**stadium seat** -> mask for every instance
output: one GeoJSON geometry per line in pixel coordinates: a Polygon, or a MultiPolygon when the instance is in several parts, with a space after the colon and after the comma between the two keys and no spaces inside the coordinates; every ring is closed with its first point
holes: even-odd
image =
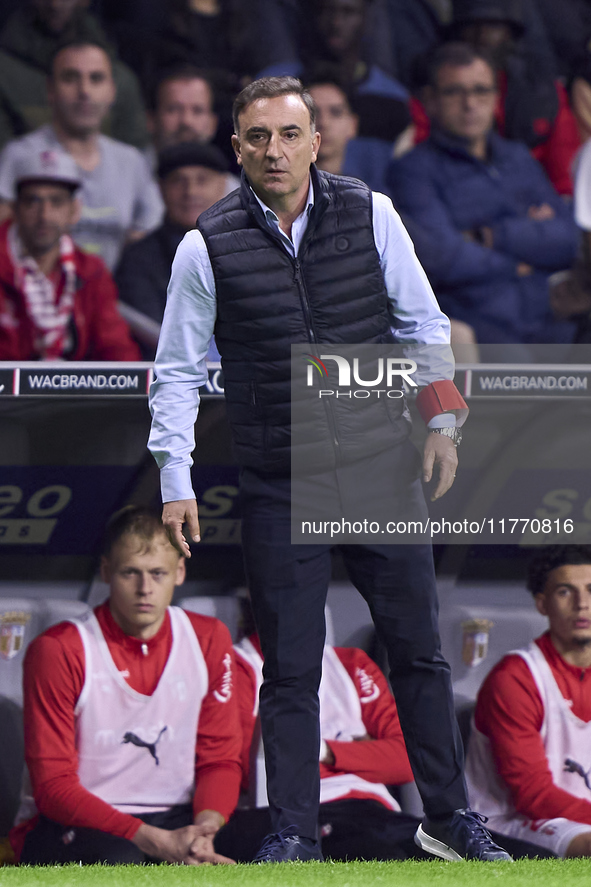
{"type": "Polygon", "coordinates": [[[23,767],[24,763],[24,749],[22,711],[19,705],[13,700],[5,696],[0,696],[0,721],[2,725],[0,732],[0,836],[5,836],[12,826],[19,802],[23,767]]]}
{"type": "Polygon", "coordinates": [[[77,581],[71,580],[51,581],[12,580],[3,578],[0,582],[0,607],[4,598],[23,598],[39,600],[50,598],[56,598],[70,600],[78,600],[83,598],[88,585],[87,581],[77,581]]]}
{"type": "Polygon", "coordinates": [[[103,582],[99,575],[96,575],[93,579],[87,592],[85,599],[89,606],[93,609],[103,603],[109,597],[109,587],[108,583],[103,582]]]}
{"type": "Polygon", "coordinates": [[[37,601],[33,599],[12,597],[1,597],[0,602],[0,694],[20,704],[22,700],[22,667],[25,649],[30,642],[42,629],[42,620],[37,601]]]}
{"type": "Polygon", "coordinates": [[[63,621],[79,618],[87,613],[90,608],[87,603],[80,601],[57,599],[45,599],[37,601],[40,615],[41,625],[40,632],[44,631],[53,625],[63,621]]]}
{"type": "Polygon", "coordinates": [[[395,793],[403,813],[423,818],[424,812],[423,805],[418,788],[414,780],[411,782],[402,784],[396,787],[395,793]]]}
{"type": "Polygon", "coordinates": [[[229,630],[233,643],[238,639],[241,611],[238,597],[230,595],[205,596],[182,597],[178,602],[178,606],[188,611],[217,618],[225,624],[229,630]]]}
{"type": "Polygon", "coordinates": [[[250,753],[249,782],[248,790],[241,795],[240,806],[246,808],[256,808],[269,806],[266,787],[266,773],[264,753],[261,732],[260,718],[257,716],[254,727],[250,753]]]}
{"type": "Polygon", "coordinates": [[[457,707],[475,701],[480,685],[493,666],[509,651],[527,645],[547,629],[547,620],[536,610],[531,597],[522,585],[511,583],[497,584],[477,583],[456,586],[441,596],[440,628],[443,652],[451,667],[453,689],[457,707]]]}
{"type": "Polygon", "coordinates": [[[374,629],[369,608],[366,602],[357,590],[352,584],[344,582],[334,582],[329,585],[327,597],[327,643],[334,646],[357,647],[369,652],[373,643],[374,629]]]}
{"type": "Polygon", "coordinates": [[[43,599],[8,597],[0,597],[0,694],[22,704],[22,669],[25,650],[32,639],[55,623],[83,615],[89,609],[87,604],[80,601],[64,599],[43,599]]]}
{"type": "Polygon", "coordinates": [[[470,739],[470,735],[472,727],[472,723],[475,707],[475,702],[471,701],[467,701],[458,697],[455,704],[455,712],[460,732],[465,753],[467,753],[470,739]]]}

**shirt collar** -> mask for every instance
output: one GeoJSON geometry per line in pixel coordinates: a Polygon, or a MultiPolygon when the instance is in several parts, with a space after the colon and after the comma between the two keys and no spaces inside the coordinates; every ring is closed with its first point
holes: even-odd
{"type": "Polygon", "coordinates": [[[143,647],[150,649],[154,648],[171,634],[170,614],[167,610],[162,624],[156,634],[147,640],[127,635],[114,619],[108,600],[94,610],[94,611],[105,636],[130,651],[139,654],[143,647]]]}
{"type": "MultiPolygon", "coordinates": [[[[249,184],[249,186],[255,198],[261,207],[267,221],[273,221],[278,223],[279,219],[275,212],[268,207],[258,196],[249,184]]],[[[308,197],[306,206],[304,212],[307,214],[308,218],[314,205],[314,191],[312,182],[312,178],[310,175],[309,184],[308,197]]]]}

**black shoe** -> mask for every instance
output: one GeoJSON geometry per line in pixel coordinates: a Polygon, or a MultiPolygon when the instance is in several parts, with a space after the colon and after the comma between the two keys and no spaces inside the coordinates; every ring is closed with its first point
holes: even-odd
{"type": "Polygon", "coordinates": [[[289,830],[285,829],[278,833],[269,835],[254,858],[252,863],[268,863],[301,860],[306,861],[312,860],[324,861],[318,842],[311,839],[291,834],[285,834],[289,830]]]}
{"type": "Polygon", "coordinates": [[[511,856],[494,842],[490,834],[482,825],[488,818],[468,809],[459,809],[449,818],[435,821],[426,819],[419,826],[414,838],[415,843],[427,852],[447,860],[456,861],[466,859],[489,861],[513,861],[511,856]]]}

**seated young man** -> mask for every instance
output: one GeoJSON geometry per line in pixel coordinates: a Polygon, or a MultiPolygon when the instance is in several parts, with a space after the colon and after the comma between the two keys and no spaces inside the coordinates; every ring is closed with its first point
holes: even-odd
{"type": "Polygon", "coordinates": [[[475,726],[470,739],[466,770],[471,803],[489,817],[488,826],[498,833],[529,841],[562,857],[591,856],[591,624],[591,545],[567,545],[542,548],[530,565],[528,584],[539,612],[548,617],[549,630],[526,648],[509,653],[495,666],[480,689],[475,714],[475,726]]]}
{"type": "Polygon", "coordinates": [[[176,586],[184,581],[185,563],[170,543],[159,518],[146,509],[132,506],[117,513],[108,525],[101,576],[111,586],[108,600],[83,618],[54,626],[30,643],[24,665],[25,754],[32,796],[25,795],[10,839],[17,858],[27,864],[86,863],[136,863],[160,861],[189,864],[232,862],[213,851],[213,836],[233,811],[239,794],[241,741],[238,708],[232,686],[234,661],[230,635],[222,622],[169,606],[176,586]]]}

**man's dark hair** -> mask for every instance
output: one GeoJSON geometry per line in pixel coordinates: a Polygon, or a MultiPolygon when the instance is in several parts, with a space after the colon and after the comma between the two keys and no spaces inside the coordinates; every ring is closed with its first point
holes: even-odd
{"type": "Polygon", "coordinates": [[[198,79],[204,81],[208,87],[211,95],[212,108],[215,109],[216,101],[216,91],[211,77],[209,72],[189,63],[182,62],[159,70],[155,74],[149,91],[148,102],[151,110],[156,110],[162,88],[167,83],[178,80],[189,80],[198,79]]]}
{"type": "Polygon", "coordinates": [[[127,535],[137,536],[146,542],[148,548],[156,536],[161,536],[168,540],[167,532],[158,513],[148,507],[135,505],[128,505],[112,515],[107,524],[103,540],[103,553],[105,557],[109,557],[113,548],[120,539],[127,535]]]}
{"type": "Polygon", "coordinates": [[[466,67],[478,60],[485,61],[495,73],[495,66],[491,56],[486,50],[478,49],[467,43],[457,41],[443,44],[435,50],[429,60],[427,72],[428,84],[433,88],[437,88],[437,80],[440,69],[445,66],[456,67],[466,67]]]}
{"type": "Polygon", "coordinates": [[[76,37],[59,41],[56,46],[51,55],[48,70],[48,77],[51,79],[54,73],[55,60],[59,54],[66,49],[97,48],[103,51],[108,58],[112,67],[114,59],[112,48],[107,41],[95,36],[89,37],[82,35],[76,37]]]}
{"type": "Polygon", "coordinates": [[[302,79],[306,92],[316,86],[332,86],[339,90],[344,96],[350,111],[353,107],[353,99],[351,87],[340,74],[338,67],[330,63],[319,64],[311,68],[302,75],[302,79]]]}
{"type": "Polygon", "coordinates": [[[232,110],[232,114],[235,134],[239,133],[239,116],[248,106],[259,99],[274,98],[286,95],[296,95],[301,98],[309,113],[311,129],[315,131],[316,117],[316,107],[312,98],[299,79],[291,76],[282,76],[278,77],[266,77],[255,80],[241,91],[235,99],[232,110]]]}
{"type": "Polygon", "coordinates": [[[571,544],[569,545],[553,545],[542,548],[532,559],[529,565],[527,580],[527,588],[534,596],[543,592],[550,573],[554,570],[564,565],[591,565],[591,545],[581,545],[571,544]]]}

